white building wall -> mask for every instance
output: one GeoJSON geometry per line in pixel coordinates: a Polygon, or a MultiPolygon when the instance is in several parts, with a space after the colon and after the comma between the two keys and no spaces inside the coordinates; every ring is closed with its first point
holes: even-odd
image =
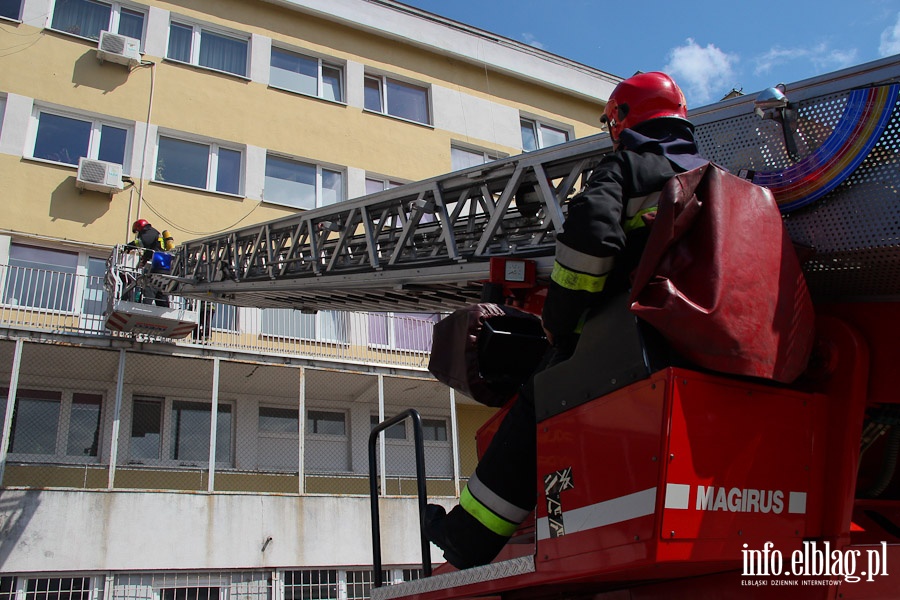
{"type": "Polygon", "coordinates": [[[511,147],[521,148],[522,142],[519,120],[519,111],[514,108],[447,88],[439,86],[431,86],[434,109],[434,124],[436,128],[450,131],[461,136],[466,140],[473,138],[511,147]]]}
{"type": "MultiPolygon", "coordinates": [[[[156,493],[146,492],[35,491],[3,490],[0,499],[5,509],[0,517],[0,570],[5,573],[53,572],[62,564],[72,571],[185,570],[249,569],[276,566],[372,565],[370,499],[361,497],[292,497],[272,495],[156,493]],[[268,537],[273,540],[262,549],[268,537]]],[[[382,498],[379,503],[382,543],[383,564],[422,564],[416,498],[382,498]]],[[[432,557],[440,563],[441,551],[432,546],[432,557]]]]}

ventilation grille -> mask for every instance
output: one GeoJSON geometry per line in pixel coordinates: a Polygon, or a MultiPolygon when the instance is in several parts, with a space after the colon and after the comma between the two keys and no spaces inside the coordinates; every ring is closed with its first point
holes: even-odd
{"type": "Polygon", "coordinates": [[[93,183],[106,183],[108,167],[105,163],[98,161],[92,161],[84,160],[81,166],[79,176],[82,180],[93,183]]]}
{"type": "Polygon", "coordinates": [[[124,54],[126,47],[126,38],[123,36],[107,33],[100,39],[100,50],[114,54],[124,54]]]}

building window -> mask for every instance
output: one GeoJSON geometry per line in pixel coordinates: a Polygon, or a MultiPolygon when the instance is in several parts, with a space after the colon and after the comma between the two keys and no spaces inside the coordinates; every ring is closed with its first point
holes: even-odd
{"type": "Polygon", "coordinates": [[[107,270],[106,260],[97,258],[88,257],[87,278],[84,290],[82,317],[82,324],[92,330],[103,330],[103,315],[107,302],[107,293],[104,285],[107,270]]]}
{"type": "Polygon", "coordinates": [[[125,165],[126,149],[129,144],[130,130],[122,125],[107,123],[103,121],[72,117],[41,110],[36,112],[35,140],[31,157],[72,165],[77,165],[80,157],[86,157],[125,165]]]}
{"type": "Polygon", "coordinates": [[[395,181],[383,179],[369,178],[367,177],[365,181],[366,191],[367,195],[394,188],[403,184],[395,181]]]}
{"type": "Polygon", "coordinates": [[[170,25],[167,58],[181,62],[246,77],[248,66],[249,40],[211,31],[199,26],[172,21],[170,25]]]}
{"type": "Polygon", "coordinates": [[[284,571],[284,600],[338,600],[338,574],[337,570],[329,570],[284,571]]]}
{"type": "Polygon", "coordinates": [[[451,170],[454,171],[484,164],[499,158],[499,154],[486,151],[464,148],[453,145],[451,147],[451,170]]]}
{"type": "Polygon", "coordinates": [[[262,334],[274,337],[302,340],[312,340],[328,342],[347,343],[349,336],[348,313],[336,311],[319,311],[315,314],[310,314],[291,309],[262,309],[260,326],[262,334]]]}
{"type": "Polygon", "coordinates": [[[296,473],[299,465],[299,409],[260,406],[258,413],[258,430],[257,463],[262,468],[276,469],[296,473]]]}
{"type": "Polygon", "coordinates": [[[49,310],[71,312],[74,308],[76,285],[77,254],[11,243],[9,251],[9,268],[3,292],[3,302],[9,305],[30,307],[49,310]]]}
{"type": "Polygon", "coordinates": [[[99,395],[75,393],[72,399],[66,454],[70,456],[98,457],[101,408],[101,399],[99,395]]]}
{"type": "Polygon", "coordinates": [[[338,436],[342,436],[346,435],[346,415],[342,412],[333,412],[317,410],[308,410],[307,417],[306,432],[310,434],[317,434],[338,436]]]}
{"type": "Polygon", "coordinates": [[[405,313],[401,314],[369,313],[368,318],[368,337],[370,345],[396,349],[423,352],[431,351],[433,325],[440,320],[440,315],[435,314],[405,313]]]}
{"type": "MultiPolygon", "coordinates": [[[[70,457],[96,459],[99,454],[100,419],[102,404],[102,396],[98,394],[80,393],[64,394],[58,391],[17,389],[10,441],[10,452],[18,455],[53,456],[60,460],[70,457]]],[[[0,389],[4,396],[9,393],[7,389],[0,389]]]]}
{"type": "MultiPolygon", "coordinates": [[[[98,40],[102,31],[110,31],[140,40],[144,38],[145,13],[134,9],[124,7],[118,2],[108,3],[95,0],[56,0],[51,25],[51,29],[89,39],[98,40]]],[[[0,6],[9,4],[8,0],[0,0],[0,6]]]]}
{"type": "Polygon", "coordinates": [[[343,176],[341,172],[324,168],[316,165],[269,154],[266,160],[265,183],[263,198],[266,202],[307,209],[334,204],[344,199],[343,176]]]}
{"type": "Polygon", "coordinates": [[[260,407],[258,425],[260,433],[285,434],[291,434],[296,435],[298,432],[298,409],[267,407],[260,407]]]}
{"type": "MultiPolygon", "coordinates": [[[[384,430],[386,440],[387,439],[402,440],[406,440],[406,421],[401,421],[384,430]]],[[[373,414],[370,418],[371,427],[373,430],[375,426],[379,424],[378,416],[373,414]]],[[[389,416],[384,419],[387,420],[389,416]]]]}
{"type": "Polygon", "coordinates": [[[56,455],[57,432],[59,424],[61,408],[61,393],[32,390],[18,390],[17,394],[10,440],[10,452],[17,454],[46,455],[56,455]]]}
{"type": "MultiPolygon", "coordinates": [[[[370,570],[349,570],[345,572],[346,578],[346,584],[347,600],[368,600],[371,596],[371,591],[373,583],[373,572],[370,570]]],[[[383,578],[383,581],[389,581],[389,578],[383,578]]]]}
{"type": "Polygon", "coordinates": [[[274,87],[338,102],[343,102],[343,66],[326,62],[319,58],[309,57],[290,51],[273,47],[271,53],[270,85],[274,87]]]}
{"type": "Polygon", "coordinates": [[[164,399],[160,398],[138,397],[133,398],[132,413],[132,429],[129,450],[129,459],[133,462],[139,462],[143,460],[157,460],[161,459],[162,428],[164,399]]]}
{"type": "Polygon", "coordinates": [[[569,141],[569,133],[561,128],[548,125],[535,120],[527,119],[520,119],[522,137],[523,151],[531,151],[563,143],[569,141]]]}
{"type": "Polygon", "coordinates": [[[90,577],[76,577],[72,578],[30,578],[26,580],[24,600],[89,600],[94,596],[90,577]]]}
{"type": "Polygon", "coordinates": [[[446,442],[448,439],[446,421],[443,419],[428,419],[422,418],[423,434],[424,441],[446,442]]]}
{"type": "Polygon", "coordinates": [[[242,154],[240,150],[223,147],[216,143],[201,143],[160,135],[158,145],[154,181],[184,186],[235,195],[239,195],[241,190],[242,154]]]}
{"type": "Polygon", "coordinates": [[[14,20],[20,20],[21,12],[22,0],[0,0],[0,17],[3,17],[14,20]]]}
{"type": "MultiPolygon", "coordinates": [[[[209,461],[211,404],[201,402],[173,401],[171,412],[171,420],[172,433],[170,437],[170,449],[169,458],[173,460],[204,463],[209,461]]],[[[216,444],[215,451],[216,463],[231,465],[231,438],[232,426],[231,405],[218,403],[216,429],[216,444]]]]}
{"type": "MultiPolygon", "coordinates": [[[[206,402],[183,401],[143,396],[135,396],[132,403],[132,430],[129,451],[129,462],[140,463],[147,461],[155,462],[163,458],[163,448],[167,448],[165,458],[184,463],[200,463],[205,464],[209,461],[211,404],[206,402]]],[[[223,466],[232,466],[232,407],[228,404],[219,403],[216,424],[216,464],[223,466]]]]}
{"type": "Polygon", "coordinates": [[[166,588],[160,589],[160,600],[218,600],[220,597],[220,587],[180,587],[178,588],[166,588]]]}
{"type": "Polygon", "coordinates": [[[405,83],[382,76],[366,75],[364,83],[364,105],[365,109],[424,124],[430,124],[430,118],[427,88],[405,83]]]}

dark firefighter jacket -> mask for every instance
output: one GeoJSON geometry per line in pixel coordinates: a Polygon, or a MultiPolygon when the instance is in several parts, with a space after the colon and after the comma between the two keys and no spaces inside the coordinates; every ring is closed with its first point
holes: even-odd
{"type": "Polygon", "coordinates": [[[690,123],[673,119],[658,119],[643,124],[636,130],[625,129],[620,136],[620,149],[605,157],[594,171],[583,190],[571,200],[563,231],[558,237],[551,285],[542,314],[543,324],[558,345],[565,345],[577,328],[585,310],[602,302],[605,292],[627,289],[631,272],[637,264],[647,236],[646,224],[655,212],[659,193],[667,181],[676,174],[701,166],[708,161],[698,155],[690,123]]]}
{"type": "Polygon", "coordinates": [[[153,256],[153,251],[164,251],[164,245],[162,237],[159,231],[151,226],[146,227],[137,235],[135,240],[131,246],[145,249],[142,256],[142,262],[150,262],[153,256]]]}

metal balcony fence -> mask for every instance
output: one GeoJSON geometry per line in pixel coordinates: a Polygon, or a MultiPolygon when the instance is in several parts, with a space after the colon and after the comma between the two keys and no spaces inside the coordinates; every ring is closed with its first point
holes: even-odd
{"type": "MultiPolygon", "coordinates": [[[[170,300],[172,307],[186,307],[199,311],[199,325],[190,337],[182,340],[166,340],[144,336],[142,340],[154,340],[250,353],[287,355],[345,362],[377,364],[424,370],[427,366],[431,343],[431,328],[441,316],[432,314],[401,314],[323,311],[313,314],[287,309],[256,309],[209,302],[199,302],[172,296],[170,300]]],[[[127,337],[131,335],[108,330],[104,327],[107,298],[103,275],[87,275],[61,270],[0,264],[0,328],[21,329],[79,336],[127,337]]]]}

